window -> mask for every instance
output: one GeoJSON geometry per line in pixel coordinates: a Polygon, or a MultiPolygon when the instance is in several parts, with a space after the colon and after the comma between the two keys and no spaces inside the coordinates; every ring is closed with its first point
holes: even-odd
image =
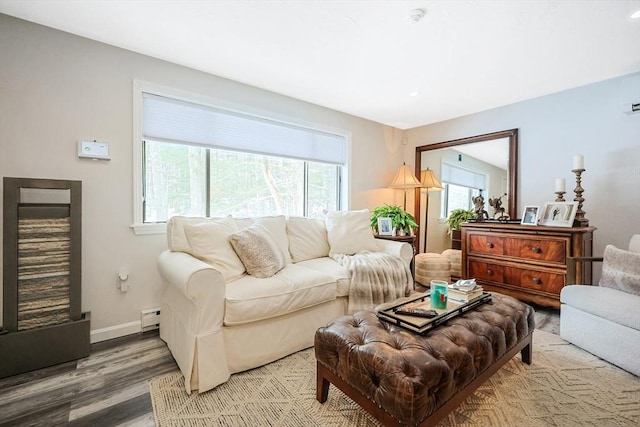
{"type": "Polygon", "coordinates": [[[164,222],[173,215],[207,216],[214,217],[230,215],[248,217],[280,214],[292,216],[319,216],[323,210],[335,210],[339,208],[338,189],[340,168],[338,166],[270,156],[152,141],[145,141],[144,182],[144,223],[164,222]]]}
{"type": "Polygon", "coordinates": [[[467,209],[473,209],[474,205],[471,198],[480,195],[480,189],[486,189],[486,176],[482,174],[445,163],[442,164],[442,182],[444,188],[441,207],[441,217],[444,218],[448,217],[450,212],[458,208],[467,209]]]}
{"type": "Polygon", "coordinates": [[[480,194],[478,189],[455,185],[456,184],[443,183],[444,190],[442,199],[441,216],[442,218],[446,218],[449,216],[450,212],[456,209],[473,209],[474,205],[471,198],[477,196],[480,194]]]}
{"type": "Polygon", "coordinates": [[[139,82],[134,88],[134,109],[140,115],[136,118],[139,129],[134,129],[134,138],[139,137],[139,165],[133,191],[139,195],[140,204],[134,207],[134,230],[139,234],[162,232],[167,219],[174,215],[205,216],[216,217],[230,215],[245,217],[271,215],[318,216],[325,210],[339,210],[344,192],[341,177],[346,166],[347,135],[282,122],[212,106],[201,101],[186,101],[184,96],[169,97],[156,95],[144,89],[145,84],[139,82]],[[154,222],[162,227],[153,227],[154,222]]]}

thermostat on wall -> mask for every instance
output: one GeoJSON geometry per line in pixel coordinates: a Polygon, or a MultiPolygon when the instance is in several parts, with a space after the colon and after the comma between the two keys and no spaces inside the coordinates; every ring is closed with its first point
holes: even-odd
{"type": "Polygon", "coordinates": [[[100,142],[93,140],[95,141],[79,141],[78,146],[78,156],[81,158],[85,158],[105,160],[111,160],[109,152],[109,144],[105,142],[100,142]]]}

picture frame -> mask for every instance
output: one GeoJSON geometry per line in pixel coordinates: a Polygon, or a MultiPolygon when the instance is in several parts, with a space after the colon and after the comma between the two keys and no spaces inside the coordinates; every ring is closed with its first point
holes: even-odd
{"type": "Polygon", "coordinates": [[[578,202],[574,201],[570,202],[550,202],[546,203],[540,220],[541,225],[549,226],[568,227],[572,227],[577,212],[578,202]]]}
{"type": "Polygon", "coordinates": [[[534,226],[538,224],[539,206],[525,206],[523,212],[521,223],[523,225],[532,225],[534,226]]]}
{"type": "Polygon", "coordinates": [[[393,231],[392,220],[390,217],[381,217],[377,219],[378,225],[378,235],[385,236],[391,236],[393,235],[393,231]]]}

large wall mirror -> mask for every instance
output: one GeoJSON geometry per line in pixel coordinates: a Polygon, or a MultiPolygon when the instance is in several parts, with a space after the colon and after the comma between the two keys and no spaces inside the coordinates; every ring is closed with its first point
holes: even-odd
{"type": "Polygon", "coordinates": [[[499,199],[505,214],[513,218],[518,218],[517,201],[518,128],[496,132],[416,147],[416,176],[421,178],[425,170],[431,170],[442,185],[442,189],[434,188],[428,191],[424,189],[416,189],[415,207],[416,219],[420,226],[417,238],[417,246],[420,252],[431,252],[440,253],[444,250],[452,247],[451,237],[448,233],[446,219],[452,210],[458,208],[475,208],[472,198],[481,194],[484,199],[484,207],[490,219],[494,219],[496,215],[495,208],[489,204],[490,199],[499,199]]]}

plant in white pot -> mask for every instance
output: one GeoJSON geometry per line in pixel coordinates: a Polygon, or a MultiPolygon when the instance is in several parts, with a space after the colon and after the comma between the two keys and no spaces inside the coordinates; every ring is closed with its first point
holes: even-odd
{"type": "Polygon", "coordinates": [[[376,207],[372,212],[371,217],[371,221],[370,223],[372,228],[377,234],[379,233],[378,226],[378,218],[391,218],[392,226],[396,231],[398,235],[411,235],[419,227],[414,217],[399,206],[385,204],[385,205],[376,207]]]}

